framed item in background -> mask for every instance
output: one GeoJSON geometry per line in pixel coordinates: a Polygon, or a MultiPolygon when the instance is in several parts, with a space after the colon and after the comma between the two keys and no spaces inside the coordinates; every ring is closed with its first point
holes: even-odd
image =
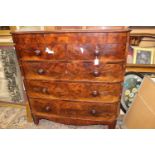
{"type": "Polygon", "coordinates": [[[155,48],[148,48],[134,47],[133,45],[134,52],[133,59],[133,63],[136,64],[153,64],[154,62],[154,56],[155,48]]]}

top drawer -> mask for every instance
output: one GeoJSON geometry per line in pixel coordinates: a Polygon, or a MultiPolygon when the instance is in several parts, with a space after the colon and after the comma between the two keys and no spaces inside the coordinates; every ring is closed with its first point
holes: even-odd
{"type": "Polygon", "coordinates": [[[79,44],[74,43],[72,44],[68,44],[67,46],[67,50],[66,54],[69,59],[72,60],[94,60],[97,56],[99,60],[106,61],[124,60],[126,57],[126,44],[103,44],[95,43],[79,44]]]}
{"type": "Polygon", "coordinates": [[[17,53],[18,51],[19,58],[25,61],[30,60],[36,61],[43,60],[66,60],[66,45],[64,44],[55,44],[47,45],[47,46],[44,44],[38,44],[34,43],[33,45],[33,43],[28,45],[24,44],[19,44],[15,45],[16,49],[17,53]]]}
{"type": "Polygon", "coordinates": [[[106,61],[124,60],[126,57],[126,44],[96,44],[94,45],[89,43],[87,44],[67,44],[69,45],[63,44],[53,44],[49,45],[41,44],[33,44],[29,45],[23,44],[25,45],[19,44],[18,44],[15,46],[20,58],[21,59],[26,61],[27,60],[68,60],[66,59],[73,60],[94,60],[97,56],[99,60],[106,61]]]}
{"type": "Polygon", "coordinates": [[[52,33],[54,34],[48,33],[50,34],[21,34],[13,35],[14,41],[16,44],[16,50],[18,53],[20,58],[25,61],[30,60],[67,60],[65,59],[74,60],[94,60],[96,56],[101,60],[107,62],[105,61],[124,60],[126,57],[126,49],[127,33],[52,33]]]}
{"type": "Polygon", "coordinates": [[[112,32],[106,33],[108,32],[93,33],[85,32],[87,33],[83,33],[77,32],[79,33],[73,33],[69,32],[67,33],[48,33],[42,34],[44,33],[40,33],[32,34],[34,33],[20,34],[15,34],[13,35],[13,39],[16,44],[24,44],[39,43],[40,44],[44,43],[48,44],[55,43],[91,43],[95,43],[97,42],[101,44],[104,43],[126,43],[127,39],[127,34],[126,32],[122,32],[116,33],[112,32]]]}

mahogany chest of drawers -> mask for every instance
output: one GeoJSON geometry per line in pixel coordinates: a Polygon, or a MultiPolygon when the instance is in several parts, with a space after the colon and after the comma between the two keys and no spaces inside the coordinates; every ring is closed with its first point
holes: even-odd
{"type": "Polygon", "coordinates": [[[126,51],[128,43],[129,30],[67,30],[28,32],[16,32],[12,33],[18,58],[24,77],[24,81],[27,94],[33,118],[35,124],[38,124],[40,119],[46,119],[66,124],[83,125],[102,124],[109,125],[109,128],[114,128],[116,123],[117,117],[119,113],[120,98],[122,89],[122,84],[124,76],[126,60],[126,51]]]}

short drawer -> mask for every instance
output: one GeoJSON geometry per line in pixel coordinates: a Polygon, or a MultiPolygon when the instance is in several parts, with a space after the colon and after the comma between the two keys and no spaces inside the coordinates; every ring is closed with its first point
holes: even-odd
{"type": "Polygon", "coordinates": [[[97,57],[99,59],[103,61],[107,61],[124,60],[126,57],[126,44],[101,44],[95,43],[79,44],[76,43],[72,44],[68,44],[67,47],[67,57],[72,60],[93,60],[97,57]]]}
{"type": "Polygon", "coordinates": [[[76,102],[57,100],[52,100],[34,99],[30,99],[31,109],[32,109],[32,113],[39,115],[57,115],[66,117],[79,118],[89,118],[100,119],[100,118],[104,120],[107,116],[115,116],[117,115],[118,103],[100,103],[80,102],[76,102]]]}
{"type": "Polygon", "coordinates": [[[98,65],[94,64],[96,63],[95,60],[94,61],[88,62],[72,62],[67,64],[67,68],[70,81],[71,80],[76,80],[85,81],[85,80],[105,82],[119,82],[123,81],[124,71],[124,65],[122,63],[112,64],[106,64],[100,61],[99,63],[98,61],[98,65]]]}
{"type": "Polygon", "coordinates": [[[68,63],[62,62],[57,62],[22,62],[23,68],[25,73],[25,77],[28,79],[33,79],[52,80],[64,80],[83,81],[90,81],[109,82],[121,82],[123,81],[124,71],[124,65],[120,63],[121,64],[105,64],[101,62],[100,63],[99,65],[95,65],[93,61],[91,62],[81,62],[77,61],[68,63]]]}
{"type": "Polygon", "coordinates": [[[40,44],[32,43],[30,44],[18,44],[14,47],[16,47],[16,52],[17,50],[20,59],[23,60],[28,61],[26,60],[30,61],[45,60],[64,60],[66,59],[65,55],[66,57],[66,45],[64,44],[58,44],[56,43],[48,45],[44,44],[40,44]]]}
{"type": "Polygon", "coordinates": [[[55,82],[49,81],[31,80],[26,80],[27,92],[28,96],[32,98],[44,98],[59,99],[75,100],[90,101],[94,101],[115,102],[119,101],[120,96],[121,92],[121,84],[117,83],[111,84],[102,84],[86,82],[85,83],[69,82],[55,82]]]}
{"type": "Polygon", "coordinates": [[[65,75],[66,67],[66,63],[58,62],[22,62],[22,67],[24,71],[25,77],[27,79],[41,79],[50,80],[59,79],[61,80],[66,79],[66,73],[65,75]]]}

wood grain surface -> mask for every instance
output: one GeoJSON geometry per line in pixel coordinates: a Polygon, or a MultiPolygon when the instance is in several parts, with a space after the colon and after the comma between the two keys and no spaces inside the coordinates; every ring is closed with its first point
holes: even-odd
{"type": "Polygon", "coordinates": [[[80,27],[75,30],[67,30],[62,27],[52,31],[24,32],[18,32],[12,33],[20,65],[25,79],[24,81],[32,115],[35,124],[38,124],[40,119],[46,119],[66,124],[82,125],[99,124],[108,124],[110,129],[115,127],[117,117],[119,113],[121,90],[122,92],[122,83],[124,79],[126,57],[129,34],[129,29],[95,29],[90,27],[86,27],[86,30],[80,30],[80,27]]]}

